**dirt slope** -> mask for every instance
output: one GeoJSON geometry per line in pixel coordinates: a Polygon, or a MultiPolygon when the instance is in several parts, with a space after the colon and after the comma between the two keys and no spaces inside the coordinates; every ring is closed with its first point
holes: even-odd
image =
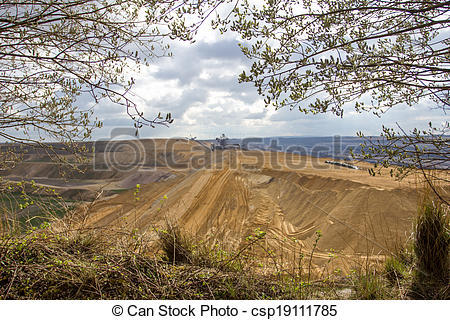
{"type": "MultiPolygon", "coordinates": [[[[271,250],[279,257],[288,260],[302,252],[309,255],[313,247],[317,230],[321,230],[322,236],[313,262],[318,265],[326,265],[330,260],[330,251],[339,252],[341,256],[368,255],[376,257],[395,249],[409,236],[418,199],[413,181],[396,182],[386,177],[370,177],[367,172],[326,166],[315,168],[314,159],[296,159],[305,162],[302,169],[290,169],[281,159],[278,166],[271,165],[272,153],[265,152],[262,160],[255,165],[252,154],[240,151],[227,151],[226,160],[215,168],[186,171],[171,180],[150,183],[141,187],[137,201],[131,190],[97,203],[90,211],[88,224],[100,227],[111,225],[137,229],[141,232],[151,233],[152,228],[164,225],[167,220],[180,225],[201,239],[214,243],[226,244],[229,249],[236,249],[246,244],[246,239],[257,228],[267,233],[262,246],[267,250],[271,250]]],[[[138,179],[132,181],[140,183],[138,179]]]]}
{"type": "Polygon", "coordinates": [[[258,250],[262,254],[271,250],[280,260],[291,261],[301,253],[308,256],[313,248],[318,229],[322,234],[314,260],[315,265],[329,265],[331,253],[338,252],[342,257],[366,255],[377,258],[401,245],[411,232],[412,220],[416,211],[418,200],[415,179],[406,179],[400,183],[387,176],[370,177],[366,170],[372,165],[361,163],[356,164],[363,170],[354,170],[324,163],[326,159],[320,159],[278,152],[248,151],[211,151],[196,142],[181,139],[165,140],[140,140],[143,161],[141,167],[130,170],[104,170],[111,157],[125,166],[131,157],[125,146],[112,147],[113,152],[103,152],[109,148],[106,144],[95,145],[96,154],[92,154],[93,165],[87,166],[84,174],[76,173],[69,179],[60,176],[58,168],[43,158],[31,155],[29,161],[0,174],[11,179],[34,179],[37,183],[56,187],[67,195],[79,194],[94,198],[96,191],[103,188],[108,196],[117,191],[123,191],[98,201],[89,209],[87,224],[93,227],[115,226],[138,230],[156,239],[154,228],[163,227],[167,221],[178,224],[208,243],[225,245],[231,251],[247,244],[246,238],[258,228],[267,233],[258,250]],[[133,195],[137,184],[141,186],[138,196],[133,195]]]}

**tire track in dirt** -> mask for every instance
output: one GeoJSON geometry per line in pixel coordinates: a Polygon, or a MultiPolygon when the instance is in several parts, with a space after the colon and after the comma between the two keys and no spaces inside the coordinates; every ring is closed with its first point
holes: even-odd
{"type": "Polygon", "coordinates": [[[222,162],[220,168],[191,171],[184,176],[169,181],[154,183],[143,186],[138,201],[134,201],[132,192],[124,193],[95,207],[98,217],[91,219],[99,225],[116,224],[132,228],[136,227],[142,232],[147,232],[154,227],[163,227],[167,221],[178,224],[201,240],[211,244],[220,243],[228,249],[242,248],[246,243],[246,238],[258,228],[266,233],[265,239],[261,240],[261,247],[286,261],[295,259],[301,253],[308,257],[313,249],[317,230],[321,230],[323,235],[314,253],[313,265],[327,265],[330,259],[328,250],[334,248],[346,257],[360,255],[361,251],[368,250],[378,257],[380,252],[375,243],[370,243],[364,233],[371,232],[378,235],[372,240],[383,245],[393,244],[399,234],[404,234],[410,225],[406,219],[414,214],[416,194],[409,188],[391,187],[377,179],[375,184],[368,183],[342,178],[342,173],[335,177],[333,170],[328,177],[325,172],[315,175],[310,171],[263,168],[246,169],[242,164],[246,159],[239,153],[222,162]],[[381,227],[384,218],[388,225],[381,227]]]}

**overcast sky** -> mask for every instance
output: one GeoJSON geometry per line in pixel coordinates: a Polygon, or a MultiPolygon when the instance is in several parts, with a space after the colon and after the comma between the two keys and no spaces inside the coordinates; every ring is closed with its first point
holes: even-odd
{"type": "MultiPolygon", "coordinates": [[[[221,35],[217,32],[204,29],[197,38],[197,42],[193,44],[175,42],[171,44],[173,57],[154,60],[149,68],[144,68],[136,78],[136,84],[133,90],[134,100],[149,119],[159,113],[171,112],[175,120],[170,127],[142,128],[140,132],[140,138],[163,137],[194,136],[202,139],[213,138],[224,132],[228,137],[239,138],[254,136],[310,136],[355,135],[359,130],[369,135],[376,135],[380,133],[382,124],[394,126],[397,121],[403,128],[424,127],[430,120],[437,123],[450,120],[443,112],[432,108],[433,104],[425,102],[415,107],[399,106],[392,109],[380,119],[369,113],[358,114],[350,109],[346,110],[342,119],[330,114],[322,115],[305,115],[296,110],[283,109],[276,111],[265,107],[263,101],[252,84],[238,84],[238,75],[244,70],[249,68],[250,63],[241,52],[238,46],[238,39],[232,34],[221,35]]],[[[105,101],[95,106],[95,113],[104,123],[104,127],[95,132],[94,138],[108,138],[113,128],[132,128],[133,123],[122,107],[109,104],[105,101]]]]}

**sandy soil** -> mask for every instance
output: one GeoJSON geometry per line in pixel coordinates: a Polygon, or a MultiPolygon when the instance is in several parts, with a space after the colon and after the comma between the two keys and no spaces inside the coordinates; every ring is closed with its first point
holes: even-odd
{"type": "MultiPolygon", "coordinates": [[[[314,260],[315,265],[330,265],[330,257],[336,253],[342,261],[333,263],[351,268],[350,256],[370,256],[376,258],[393,251],[402,245],[411,232],[412,220],[417,209],[418,197],[415,180],[411,178],[398,183],[388,176],[372,177],[364,170],[354,170],[325,164],[324,160],[297,156],[293,159],[273,161],[279,154],[266,152],[257,160],[251,152],[239,151],[227,151],[222,154],[226,160],[209,169],[193,170],[170,180],[146,184],[141,189],[138,201],[134,198],[132,190],[97,204],[91,210],[89,223],[94,226],[112,225],[138,229],[142,232],[150,232],[153,227],[164,226],[167,220],[178,224],[201,239],[213,243],[225,243],[228,249],[236,249],[245,245],[247,236],[251,235],[258,228],[267,233],[262,248],[273,251],[280,258],[288,260],[302,252],[305,256],[311,253],[318,229],[322,235],[314,260]],[[297,169],[285,163],[294,160],[303,164],[297,169]]],[[[362,167],[371,165],[358,164],[362,167]]],[[[133,178],[133,183],[140,180],[133,178]]]]}
{"type": "MultiPolygon", "coordinates": [[[[168,153],[165,140],[158,140],[147,154],[148,161],[145,165],[157,164],[153,170],[139,170],[128,172],[104,173],[93,172],[87,177],[80,177],[71,184],[64,183],[65,188],[88,189],[92,191],[102,185],[109,189],[132,189],[99,201],[90,209],[87,224],[96,227],[113,226],[129,228],[152,234],[153,227],[164,226],[167,221],[178,224],[204,241],[225,244],[228,250],[235,250],[245,245],[247,237],[258,228],[267,234],[261,246],[262,251],[272,250],[279,259],[289,261],[300,254],[309,255],[316,239],[316,231],[320,230],[322,236],[314,256],[314,264],[318,266],[337,266],[351,268],[351,257],[370,256],[375,259],[399,248],[410,235],[413,220],[419,199],[415,177],[398,182],[386,175],[373,177],[366,173],[371,164],[357,163],[362,170],[354,170],[327,164],[324,159],[270,152],[230,151],[218,152],[208,155],[209,166],[201,168],[192,168],[192,159],[205,154],[205,150],[193,142],[178,141],[168,153]],[[137,200],[133,193],[136,183],[141,185],[137,200]],[[169,155],[174,162],[169,165],[164,157],[169,155]]],[[[40,177],[42,183],[62,186],[54,171],[43,163],[36,163],[34,167],[28,169],[27,176],[40,177]]],[[[10,172],[11,176],[19,174],[17,170],[10,172]]],[[[118,155],[126,159],[126,153],[118,155]]]]}

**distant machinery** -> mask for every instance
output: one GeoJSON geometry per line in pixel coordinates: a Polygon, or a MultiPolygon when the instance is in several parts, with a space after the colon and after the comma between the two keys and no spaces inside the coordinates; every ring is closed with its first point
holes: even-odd
{"type": "Polygon", "coordinates": [[[192,137],[191,133],[189,136],[190,137],[185,137],[185,139],[192,141],[196,141],[197,137],[192,137]]]}
{"type": "Polygon", "coordinates": [[[351,169],[359,170],[359,166],[358,168],[357,166],[342,162],[335,161],[331,161],[328,160],[324,162],[328,164],[333,164],[333,165],[345,167],[351,169]]]}
{"type": "Polygon", "coordinates": [[[190,137],[186,137],[184,138],[190,141],[194,142],[209,150],[211,148],[203,142],[198,140],[197,141],[197,137],[192,137],[192,135],[188,136],[190,137]]]}
{"type": "Polygon", "coordinates": [[[216,138],[216,143],[214,143],[211,145],[211,149],[212,151],[217,150],[226,150],[241,149],[241,148],[240,144],[229,144],[228,142],[229,138],[224,135],[226,134],[222,134],[220,137],[216,138]]]}

